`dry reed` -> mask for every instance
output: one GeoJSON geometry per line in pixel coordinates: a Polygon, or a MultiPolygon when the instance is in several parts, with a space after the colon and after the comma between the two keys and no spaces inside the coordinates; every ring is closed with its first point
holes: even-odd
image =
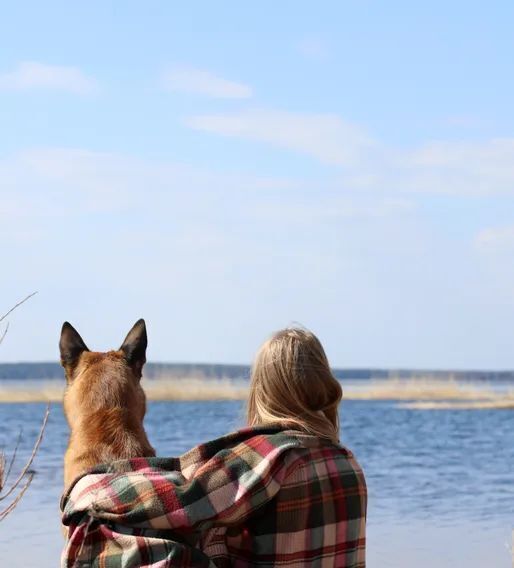
{"type": "MultiPolygon", "coordinates": [[[[0,451],[0,503],[6,502],[6,504],[0,506],[0,521],[4,520],[16,507],[32,482],[35,473],[31,468],[35,457],[41,443],[46,426],[49,414],[49,407],[48,405],[46,411],[40,431],[29,458],[13,482],[9,485],[9,479],[12,472],[21,439],[21,434],[19,435],[12,455],[8,465],[4,453],[0,451]]],[[[0,317],[0,323],[17,308],[30,298],[36,294],[36,291],[13,306],[10,310],[0,317]]],[[[9,327],[8,323],[0,336],[0,344],[4,341],[9,327]]]]}
{"type": "MultiPolygon", "coordinates": [[[[498,393],[485,386],[451,380],[411,379],[387,379],[372,381],[359,381],[343,383],[344,400],[382,400],[401,401],[411,404],[418,404],[417,408],[425,408],[417,403],[441,402],[440,409],[445,404],[460,402],[478,403],[485,407],[509,408],[514,398],[514,390],[504,393],[498,393]]],[[[185,378],[166,378],[144,380],[143,384],[148,400],[160,401],[183,400],[245,400],[248,394],[249,383],[244,380],[220,379],[208,379],[189,376],[185,378]]],[[[55,379],[46,381],[3,381],[0,385],[0,403],[55,402],[61,402],[64,389],[64,380],[55,379]]]]}
{"type": "Polygon", "coordinates": [[[474,384],[457,381],[453,379],[448,380],[434,379],[393,379],[373,380],[365,383],[354,383],[345,388],[344,398],[356,400],[360,399],[367,400],[464,400],[479,400],[496,399],[498,395],[491,389],[474,384]]]}
{"type": "Polygon", "coordinates": [[[464,401],[442,402],[427,402],[429,401],[404,403],[398,405],[402,408],[421,410],[474,410],[478,409],[503,410],[514,410],[514,396],[509,396],[507,397],[499,397],[495,400],[479,401],[464,401]]]}
{"type": "Polygon", "coordinates": [[[8,514],[14,510],[33,480],[35,473],[31,467],[41,443],[48,419],[50,410],[49,406],[47,406],[41,428],[29,458],[14,481],[9,486],[8,483],[16,457],[21,435],[19,437],[7,468],[6,463],[5,454],[0,453],[0,503],[10,498],[12,500],[0,509],[0,522],[6,518],[8,514]]]}

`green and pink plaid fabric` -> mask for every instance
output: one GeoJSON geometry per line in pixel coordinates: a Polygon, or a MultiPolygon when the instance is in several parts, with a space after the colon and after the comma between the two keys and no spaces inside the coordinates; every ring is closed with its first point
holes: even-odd
{"type": "Polygon", "coordinates": [[[361,568],[365,566],[365,524],[367,497],[365,480],[361,468],[349,450],[295,430],[288,430],[275,426],[245,429],[196,447],[179,458],[136,458],[98,467],[77,479],[61,502],[63,524],[68,528],[68,537],[62,557],[62,567],[128,568],[137,567],[243,567],[256,566],[361,568]]]}

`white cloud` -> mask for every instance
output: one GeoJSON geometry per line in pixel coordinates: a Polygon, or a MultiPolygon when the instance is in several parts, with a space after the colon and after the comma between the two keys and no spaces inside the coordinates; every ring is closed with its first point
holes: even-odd
{"type": "Polygon", "coordinates": [[[328,226],[352,220],[381,220],[408,216],[415,208],[408,200],[388,197],[353,194],[325,185],[311,184],[300,179],[231,173],[216,173],[181,164],[144,160],[128,155],[67,148],[40,148],[28,150],[0,159],[0,185],[2,189],[2,204],[0,208],[0,231],[5,239],[18,230],[37,234],[58,231],[60,223],[73,223],[74,219],[85,219],[92,215],[122,215],[128,217],[145,215],[166,225],[171,215],[176,226],[190,227],[191,223],[221,226],[225,235],[231,235],[231,226],[254,227],[260,231],[262,227],[293,228],[303,224],[322,223],[328,226]]]}
{"type": "Polygon", "coordinates": [[[0,91],[20,91],[36,89],[42,89],[64,91],[76,94],[91,94],[97,90],[97,84],[94,79],[85,75],[79,68],[71,66],[59,66],[30,61],[19,63],[15,70],[7,73],[0,74],[0,91]]]}
{"type": "MultiPolygon", "coordinates": [[[[440,241],[409,201],[397,195],[346,190],[322,183],[209,171],[131,156],[78,149],[45,148],[0,158],[2,268],[13,291],[35,286],[46,294],[38,316],[31,313],[31,325],[45,341],[30,357],[48,357],[55,349],[56,320],[83,321],[99,345],[109,346],[119,322],[145,315],[153,326],[152,359],[233,360],[242,348],[237,342],[248,328],[251,342],[294,319],[317,329],[349,329],[348,336],[334,336],[332,350],[353,340],[363,361],[369,354],[369,330],[373,331],[372,344],[380,346],[384,329],[398,330],[380,356],[403,362],[406,344],[413,353],[419,344],[440,345],[442,358],[445,345],[462,332],[462,324],[472,311],[486,319],[505,311],[506,299],[491,316],[489,289],[467,265],[466,250],[455,248],[442,234],[440,241]],[[470,294],[463,299],[462,289],[448,286],[449,268],[469,283],[470,294]],[[419,334],[411,333],[420,319],[427,323],[419,334]],[[440,338],[441,318],[447,317],[444,338],[440,338]],[[212,334],[212,324],[204,325],[206,315],[220,333],[212,334]]],[[[27,343],[24,338],[8,358],[21,358],[27,343]]],[[[496,337],[488,332],[478,339],[488,342],[493,357],[496,337]]],[[[351,350],[339,359],[351,361],[351,350]]],[[[429,355],[437,361],[437,349],[429,355]]]]}
{"type": "Polygon", "coordinates": [[[250,86],[244,84],[219,77],[208,71],[189,67],[176,67],[164,73],[162,78],[163,83],[167,90],[192,94],[203,95],[208,97],[230,99],[244,99],[252,96],[252,90],[250,86]]]}
{"type": "Polygon", "coordinates": [[[358,259],[380,241],[380,250],[396,255],[416,241],[411,226],[414,216],[408,203],[391,199],[362,197],[292,179],[202,170],[196,166],[142,159],[129,155],[64,148],[38,148],[0,158],[0,183],[2,198],[0,209],[0,241],[5,249],[2,264],[6,273],[15,273],[22,279],[36,278],[49,288],[59,289],[58,281],[73,281],[73,286],[87,286],[89,291],[97,287],[118,289],[123,286],[134,259],[153,283],[139,282],[133,286],[155,290],[166,295],[177,288],[179,296],[201,289],[207,275],[213,287],[219,287],[219,301],[256,291],[261,278],[270,285],[270,294],[275,295],[272,279],[298,278],[305,287],[310,280],[315,287],[340,265],[342,254],[358,259]],[[235,266],[240,273],[244,287],[233,279],[235,266]],[[232,281],[233,293],[222,287],[232,281]]]}
{"type": "Polygon", "coordinates": [[[366,220],[377,220],[389,218],[398,218],[413,213],[417,207],[411,200],[355,195],[351,196],[334,194],[328,191],[322,200],[298,197],[293,201],[286,197],[252,205],[253,214],[262,222],[286,220],[288,223],[300,226],[335,223],[346,223],[351,220],[361,221],[366,220]]]}
{"type": "Polygon", "coordinates": [[[481,251],[490,253],[514,251],[514,225],[508,226],[489,228],[480,231],[476,237],[475,242],[476,247],[481,251]]]}
{"type": "Polygon", "coordinates": [[[458,195],[489,195],[514,193],[514,138],[502,138],[477,141],[431,141],[408,148],[392,147],[376,139],[362,127],[346,122],[339,115],[323,114],[293,113],[285,111],[260,109],[189,117],[185,122],[191,128],[230,137],[256,141],[309,156],[324,164],[343,167],[340,182],[345,188],[391,192],[413,192],[458,195]]]}
{"type": "Polygon", "coordinates": [[[448,126],[459,128],[468,129],[476,129],[485,127],[493,125],[490,121],[478,117],[470,115],[451,115],[446,117],[442,120],[442,124],[448,126]]]}
{"type": "Polygon", "coordinates": [[[416,148],[398,153],[395,160],[390,166],[389,176],[395,175],[394,167],[400,173],[402,189],[432,193],[438,193],[460,195],[486,195],[514,193],[514,138],[504,138],[479,141],[439,141],[427,143],[416,148]]]}
{"type": "Polygon", "coordinates": [[[228,114],[200,115],[186,119],[186,124],[191,128],[228,136],[265,142],[277,147],[294,151],[311,156],[324,163],[342,166],[352,164],[372,146],[373,142],[364,130],[359,127],[346,122],[336,115],[324,114],[305,114],[283,111],[255,109],[228,114]]]}
{"type": "Polygon", "coordinates": [[[230,195],[233,203],[242,203],[252,195],[260,195],[276,191],[290,191],[296,182],[291,179],[228,173],[223,174],[200,170],[196,167],[180,164],[139,159],[135,156],[75,148],[59,148],[52,147],[26,150],[0,159],[0,186],[2,190],[2,204],[0,212],[4,222],[15,221],[17,217],[30,218],[40,218],[45,222],[49,217],[70,216],[97,213],[137,212],[145,210],[154,212],[155,199],[172,203],[179,198],[181,207],[187,206],[187,214],[196,218],[205,205],[207,214],[212,200],[222,201],[223,196],[230,195]]]}
{"type": "Polygon", "coordinates": [[[311,37],[307,37],[298,43],[297,48],[298,50],[305,58],[316,61],[320,61],[326,59],[328,56],[328,50],[327,46],[325,42],[319,38],[311,37]]]}
{"type": "Polygon", "coordinates": [[[287,218],[288,210],[291,218],[313,216],[319,218],[379,217],[412,211],[412,202],[401,198],[352,194],[330,184],[321,186],[317,182],[311,183],[300,178],[230,173],[217,173],[182,164],[145,160],[129,155],[74,148],[47,147],[28,149],[0,159],[0,182],[3,191],[0,212],[16,215],[30,212],[40,215],[40,207],[30,208],[29,202],[39,196],[48,203],[48,210],[60,211],[60,203],[66,210],[80,208],[81,212],[100,211],[114,211],[128,207],[138,209],[149,197],[164,194],[172,198],[176,192],[183,198],[192,192],[192,203],[196,204],[199,192],[206,199],[210,193],[217,199],[222,195],[230,195],[231,202],[240,206],[250,214],[259,217],[270,208],[280,211],[281,218],[287,218]],[[291,196],[295,197],[295,207],[291,206],[291,196]],[[143,193],[141,187],[147,188],[143,193]]]}

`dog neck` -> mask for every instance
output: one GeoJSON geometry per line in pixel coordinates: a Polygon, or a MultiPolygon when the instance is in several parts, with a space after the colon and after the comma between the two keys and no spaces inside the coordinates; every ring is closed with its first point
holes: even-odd
{"type": "Polygon", "coordinates": [[[70,441],[65,461],[65,480],[66,486],[77,476],[98,464],[136,457],[154,456],[155,452],[149,442],[142,424],[128,408],[118,406],[95,410],[79,418],[74,423],[71,429],[70,441]]]}

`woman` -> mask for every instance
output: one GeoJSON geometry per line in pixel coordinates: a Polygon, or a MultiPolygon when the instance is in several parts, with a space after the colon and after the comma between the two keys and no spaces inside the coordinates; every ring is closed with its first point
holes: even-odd
{"type": "Polygon", "coordinates": [[[342,388],[332,374],[324,351],[317,337],[304,329],[290,328],[277,332],[261,347],[253,367],[247,414],[249,427],[195,448],[178,459],[140,458],[100,467],[79,480],[63,501],[63,522],[70,527],[70,537],[63,558],[63,566],[275,566],[296,567],[311,566],[358,568],[365,566],[365,523],[367,496],[363,473],[351,452],[339,444],[338,406],[342,397],[342,388]]]}

